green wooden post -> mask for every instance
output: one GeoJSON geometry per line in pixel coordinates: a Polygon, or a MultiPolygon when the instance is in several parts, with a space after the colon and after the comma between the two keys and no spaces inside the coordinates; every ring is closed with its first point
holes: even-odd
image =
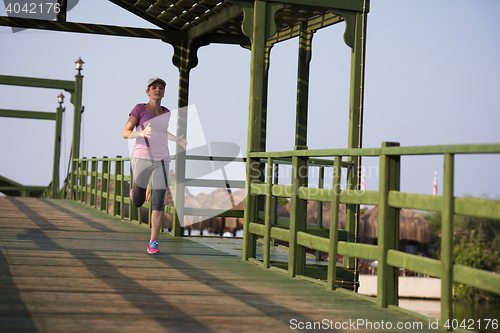
{"type": "MultiPolygon", "coordinates": [[[[292,157],[292,191],[290,215],[289,263],[288,268],[288,273],[290,276],[301,275],[305,275],[305,248],[297,244],[297,233],[300,231],[305,232],[307,220],[307,201],[299,198],[298,193],[299,188],[303,186],[307,186],[308,178],[308,167],[306,158],[292,157]]],[[[303,22],[301,26],[299,41],[298,75],[297,84],[296,121],[295,146],[295,150],[307,149],[307,123],[308,101],[309,68],[311,57],[312,32],[307,32],[307,22],[303,22]]]]}
{"type": "MultiPolygon", "coordinates": [[[[349,105],[349,121],[348,148],[362,148],[363,93],[364,83],[364,61],[366,41],[366,14],[358,12],[355,14],[354,41],[351,56],[350,100],[349,105]]],[[[357,226],[359,222],[359,205],[346,204],[346,230],[348,234],[347,242],[357,242],[357,226]]],[[[349,157],[347,161],[354,162],[355,167],[349,168],[347,176],[347,190],[352,191],[356,190],[360,181],[359,171],[361,167],[361,157],[349,157]]],[[[355,258],[347,257],[344,258],[344,264],[347,268],[356,269],[356,263],[355,258]]]]}
{"type": "MultiPolygon", "coordinates": [[[[278,207],[278,197],[274,197],[273,200],[273,210],[272,223],[273,225],[277,223],[278,211],[277,213],[278,207]]],[[[279,164],[275,164],[274,167],[273,180],[273,184],[279,184],[279,164]]],[[[272,242],[272,246],[276,246],[276,241],[273,237],[272,242]]]]}
{"type": "MultiPolygon", "coordinates": [[[[176,135],[179,136],[183,135],[187,141],[187,110],[189,94],[189,78],[191,67],[190,61],[191,53],[191,41],[185,40],[174,46],[174,57],[173,61],[179,70],[178,112],[177,121],[177,128],[176,135]]],[[[184,149],[180,146],[176,144],[175,175],[174,203],[175,209],[173,216],[173,223],[172,234],[177,237],[183,235],[184,218],[185,180],[186,159],[184,149]]]]}
{"type": "MultiPolygon", "coordinates": [[[[119,189],[120,193],[120,215],[121,219],[124,219],[124,161],[122,160],[119,161],[120,179],[119,183],[120,187],[119,189]]],[[[117,156],[117,158],[122,158],[121,156],[117,156]]]]}
{"type": "Polygon", "coordinates": [[[91,166],[91,178],[90,183],[91,181],[90,188],[90,206],[97,208],[96,204],[97,184],[97,176],[98,164],[97,159],[96,157],[92,157],[91,166]]]}
{"type": "Polygon", "coordinates": [[[296,113],[296,122],[295,145],[298,146],[307,146],[307,135],[308,113],[308,99],[309,73],[310,63],[312,55],[312,39],[313,33],[307,31],[308,22],[302,22],[300,26],[299,43],[298,66],[297,92],[296,113]]]}
{"type": "Polygon", "coordinates": [[[108,193],[109,183],[109,161],[107,157],[108,156],[104,156],[101,169],[101,177],[100,198],[100,211],[104,211],[103,210],[107,212],[108,208],[108,201],[109,199],[107,193],[108,193]]]}
{"type": "MultiPolygon", "coordinates": [[[[243,32],[251,41],[250,91],[247,151],[247,155],[252,152],[265,151],[266,143],[266,134],[267,82],[267,71],[269,67],[269,60],[270,45],[266,45],[267,39],[277,33],[274,18],[277,11],[285,6],[279,3],[268,3],[264,1],[256,1],[252,3],[245,1],[233,1],[243,8],[244,16],[242,27],[243,32]]],[[[249,232],[249,223],[257,221],[258,198],[250,194],[250,184],[259,182],[264,178],[262,166],[259,158],[247,158],[246,173],[246,192],[242,259],[247,261],[249,257],[255,257],[255,236],[249,232]]]]}
{"type": "Polygon", "coordinates": [[[69,177],[70,175],[70,183],[69,188],[71,192],[71,197],[70,195],[71,200],[76,200],[76,193],[74,188],[76,185],[76,178],[77,166],[76,162],[71,159],[71,171],[69,177]]]}
{"type": "Polygon", "coordinates": [[[114,167],[115,165],[113,176],[114,183],[113,204],[113,216],[120,215],[121,215],[121,212],[120,203],[118,200],[118,196],[121,196],[121,180],[119,180],[119,176],[121,175],[121,172],[120,161],[116,160],[122,156],[116,156],[116,159],[114,159],[114,167]]]}
{"type": "Polygon", "coordinates": [[[442,254],[441,261],[443,269],[441,280],[441,323],[445,323],[449,318],[450,322],[453,318],[453,243],[453,229],[454,207],[454,154],[444,154],[443,196],[442,219],[442,226],[441,249],[442,254]]]}
{"type": "MultiPolygon", "coordinates": [[[[270,52],[273,46],[267,45],[265,46],[264,61],[264,76],[262,82],[262,111],[260,131],[260,147],[258,151],[266,151],[266,143],[267,135],[266,131],[267,127],[267,113],[268,91],[268,77],[270,65],[270,52]]],[[[257,196],[256,199],[257,200],[256,207],[256,216],[259,216],[259,212],[265,211],[265,206],[266,198],[263,196],[257,196]]],[[[259,183],[266,183],[266,178],[265,163],[259,163],[258,170],[259,178],[259,183]]],[[[252,252],[256,251],[256,237],[251,245],[253,249],[252,252]]]]}
{"type": "Polygon", "coordinates": [[[119,215],[123,220],[123,163],[121,160],[121,156],[116,156],[115,163],[115,174],[114,172],[113,177],[115,184],[115,188],[113,198],[113,215],[119,215]],[[120,197],[119,199],[118,201],[118,197],[120,197]]]}
{"type": "Polygon", "coordinates": [[[78,192],[78,178],[79,162],[77,161],[73,161],[73,168],[74,172],[72,175],[73,179],[74,177],[74,182],[71,183],[71,188],[73,195],[74,193],[73,200],[78,200],[78,196],[77,198],[78,192]]]}
{"type": "MultiPolygon", "coordinates": [[[[380,162],[379,204],[378,221],[378,239],[379,257],[377,275],[377,304],[381,307],[385,307],[398,304],[398,268],[387,265],[387,254],[389,250],[398,250],[399,246],[399,209],[390,207],[388,203],[389,191],[399,191],[400,175],[400,156],[394,156],[380,155],[380,162]]],[[[383,142],[382,147],[390,147],[399,146],[399,143],[383,142]]]]}
{"type": "MultiPolygon", "coordinates": [[[[83,76],[79,73],[75,77],[75,89],[71,96],[71,102],[74,107],[73,132],[72,149],[72,159],[78,159],[79,157],[80,148],[81,126],[81,120],[82,100],[82,96],[83,76]]],[[[73,173],[71,185],[76,184],[76,173],[73,173]]],[[[75,169],[72,170],[75,171],[75,169]]]]}
{"type": "Polygon", "coordinates": [[[338,248],[338,235],[339,213],[340,196],[341,192],[340,186],[341,174],[341,164],[342,156],[335,156],[333,170],[332,194],[331,203],[331,215],[330,220],[329,243],[329,251],[327,275],[327,290],[334,290],[336,281],[336,268],[338,248]]]}
{"type": "Polygon", "coordinates": [[[264,249],[264,259],[263,264],[265,268],[270,268],[270,248],[271,236],[270,238],[271,230],[271,213],[272,197],[273,175],[273,158],[268,158],[267,170],[266,185],[266,189],[265,222],[264,249]]]}
{"type": "MultiPolygon", "coordinates": [[[[306,232],[307,214],[307,201],[299,198],[299,188],[302,187],[307,186],[308,174],[308,165],[307,158],[294,156],[292,159],[292,182],[291,186],[292,190],[290,210],[290,220],[289,253],[288,273],[290,276],[301,275],[305,275],[305,258],[306,252],[304,247],[297,244],[297,232],[306,232]]],[[[295,146],[295,150],[307,149],[307,147],[299,146],[295,146]]]]}
{"type": "MultiPolygon", "coordinates": [[[[80,183],[81,184],[80,191],[80,202],[85,203],[87,203],[87,194],[88,174],[88,162],[87,160],[83,160],[82,162],[81,160],[81,168],[80,173],[81,171],[80,180],[81,178],[80,183]]],[[[85,159],[85,157],[82,158],[85,159]]]]}
{"type": "Polygon", "coordinates": [[[62,118],[62,114],[65,110],[61,107],[56,108],[56,115],[55,138],[54,149],[53,170],[52,179],[51,198],[59,198],[59,170],[60,162],[61,140],[62,118]]]}
{"type": "MultiPolygon", "coordinates": [[[[253,11],[253,25],[251,55],[251,67],[250,98],[247,149],[247,155],[252,152],[261,151],[263,106],[263,86],[265,78],[265,74],[266,14],[266,3],[263,1],[255,1],[253,11]]],[[[246,173],[246,194],[244,220],[244,227],[242,259],[247,261],[249,257],[255,258],[255,235],[251,234],[249,230],[249,224],[256,221],[257,198],[250,194],[250,185],[255,182],[259,182],[261,174],[259,159],[251,158],[247,158],[246,173]]]]}
{"type": "MultiPolygon", "coordinates": [[[[116,196],[117,192],[117,167],[116,163],[117,164],[116,160],[112,159],[111,161],[110,159],[110,168],[111,170],[111,165],[113,162],[114,160],[114,171],[113,175],[110,175],[110,178],[112,178],[114,185],[114,189],[112,207],[112,214],[113,216],[117,215],[117,200],[116,196]]],[[[108,196],[111,195],[109,188],[108,190],[108,196]]]]}
{"type": "Polygon", "coordinates": [[[81,201],[82,199],[82,181],[83,183],[82,175],[83,165],[81,160],[78,160],[76,161],[77,165],[77,169],[76,191],[75,189],[77,197],[76,198],[77,201],[81,201]]]}
{"type": "MultiPolygon", "coordinates": [[[[105,192],[105,198],[106,196],[105,205],[106,213],[110,212],[111,189],[110,191],[112,177],[111,173],[112,165],[112,159],[108,158],[106,166],[106,172],[105,185],[106,183],[105,192]]],[[[113,213],[112,209],[113,207],[113,203],[111,203],[112,207],[111,208],[111,213],[113,213]]]]}
{"type": "Polygon", "coordinates": [[[129,221],[138,220],[140,225],[140,220],[139,218],[140,214],[138,210],[140,208],[135,207],[132,202],[132,198],[130,196],[130,191],[132,188],[133,184],[133,180],[132,175],[130,175],[129,188],[129,192],[127,193],[126,193],[129,197],[129,221]]]}
{"type": "MultiPolygon", "coordinates": [[[[322,221],[323,223],[323,203],[324,202],[318,201],[317,214],[317,225],[319,229],[323,228],[322,221]]],[[[324,167],[320,167],[319,170],[318,188],[321,189],[324,187],[324,167]]],[[[316,261],[322,261],[321,256],[322,252],[318,250],[316,250],[316,261]]]]}

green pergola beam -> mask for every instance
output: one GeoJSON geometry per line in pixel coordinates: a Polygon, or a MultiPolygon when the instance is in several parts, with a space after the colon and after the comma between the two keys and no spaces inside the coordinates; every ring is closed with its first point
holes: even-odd
{"type": "Polygon", "coordinates": [[[369,0],[348,0],[350,1],[342,0],[267,0],[267,2],[276,2],[288,4],[309,6],[333,8],[343,10],[355,11],[362,12],[366,3],[365,13],[369,11],[369,0]]]}
{"type": "Polygon", "coordinates": [[[211,17],[205,21],[192,28],[187,31],[188,39],[194,39],[206,34],[210,32],[216,28],[221,26],[234,19],[242,15],[243,11],[241,7],[234,5],[221,10],[218,14],[211,17]]]}
{"type": "Polygon", "coordinates": [[[56,120],[56,112],[50,112],[30,111],[16,110],[4,109],[0,109],[0,117],[20,118],[31,119],[52,120],[56,120]]]}
{"type": "MultiPolygon", "coordinates": [[[[336,14],[332,13],[326,13],[326,14],[315,18],[308,21],[307,31],[312,31],[316,30],[332,25],[339,23],[344,21],[344,18],[336,14]]],[[[287,40],[294,37],[299,36],[301,28],[299,23],[289,29],[279,32],[272,37],[268,39],[268,42],[274,44],[283,41],[287,40]]]]}
{"type": "Polygon", "coordinates": [[[125,1],[115,0],[108,0],[118,6],[139,17],[167,31],[172,32],[176,31],[181,32],[177,30],[172,30],[168,24],[154,16],[151,15],[145,11],[135,6],[131,3],[125,1]]]}
{"type": "Polygon", "coordinates": [[[56,16],[57,23],[58,22],[66,22],[67,14],[67,0],[57,0],[60,9],[56,16]]]}
{"type": "Polygon", "coordinates": [[[74,91],[75,87],[75,82],[73,81],[59,80],[39,78],[22,77],[16,76],[12,76],[0,75],[0,84],[17,86],[32,87],[45,88],[62,89],[70,92],[74,91]]]}
{"type": "MultiPolygon", "coordinates": [[[[62,89],[71,93],[71,102],[74,106],[74,119],[72,149],[72,158],[79,158],[81,123],[82,93],[83,77],[79,72],[75,77],[75,81],[60,80],[37,78],[0,75],[0,84],[18,86],[43,88],[62,89]]],[[[52,185],[54,189],[51,195],[55,195],[57,190],[59,173],[60,135],[63,108],[58,108],[56,113],[46,112],[11,110],[4,110],[0,109],[0,116],[19,118],[56,120],[56,134],[54,154],[54,159],[53,180],[52,185]]],[[[76,179],[73,175],[71,184],[75,184],[76,179]]],[[[72,165],[74,170],[74,163],[72,165]]]]}
{"type": "Polygon", "coordinates": [[[22,18],[0,16],[0,26],[6,26],[20,28],[65,32],[80,33],[94,34],[114,36],[144,38],[169,40],[181,40],[184,33],[176,31],[166,31],[159,29],[149,29],[103,25],[81,23],[53,21],[22,18]]]}

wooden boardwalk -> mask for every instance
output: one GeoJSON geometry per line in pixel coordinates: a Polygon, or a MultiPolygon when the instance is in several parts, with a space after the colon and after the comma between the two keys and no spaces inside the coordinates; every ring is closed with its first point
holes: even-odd
{"type": "MultiPolygon", "coordinates": [[[[415,327],[421,332],[429,331],[428,322],[423,322],[421,329],[415,323],[420,320],[389,309],[380,309],[370,302],[338,292],[326,291],[323,287],[245,262],[234,256],[186,239],[161,234],[159,241],[162,254],[154,256],[146,253],[149,230],[147,226],[121,220],[102,213],[76,202],[29,198],[0,197],[0,332],[274,332],[349,331],[353,329],[352,323],[364,320],[380,326],[376,331],[407,332],[406,328],[396,329],[398,322],[415,327]],[[328,322],[328,329],[298,329],[292,329],[308,323],[328,322]],[[393,329],[379,329],[382,321],[386,326],[389,321],[393,329]]],[[[365,331],[367,326],[355,326],[360,331],[365,331]]]]}

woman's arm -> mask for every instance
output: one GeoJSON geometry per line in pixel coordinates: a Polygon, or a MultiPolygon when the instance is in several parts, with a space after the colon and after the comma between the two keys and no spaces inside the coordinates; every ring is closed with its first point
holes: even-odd
{"type": "Polygon", "coordinates": [[[134,116],[130,115],[123,132],[123,138],[126,139],[133,139],[139,137],[143,137],[150,138],[151,136],[151,131],[150,124],[142,131],[134,131],[134,129],[137,125],[138,121],[134,116]]]}
{"type": "Polygon", "coordinates": [[[187,145],[187,141],[183,138],[183,135],[182,135],[178,137],[175,136],[169,132],[168,133],[168,139],[175,142],[181,146],[185,149],[187,145]]]}

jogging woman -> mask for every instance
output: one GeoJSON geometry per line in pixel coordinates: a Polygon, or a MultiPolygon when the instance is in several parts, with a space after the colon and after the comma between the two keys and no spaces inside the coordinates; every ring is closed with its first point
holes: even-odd
{"type": "Polygon", "coordinates": [[[149,102],[136,105],[130,113],[123,134],[124,139],[137,139],[131,155],[131,172],[132,184],[130,196],[132,203],[137,207],[142,206],[146,199],[146,191],[149,180],[152,179],[152,203],[151,236],[147,251],[150,255],[160,253],[157,241],[164,215],[164,202],[166,191],[168,187],[168,177],[170,157],[168,146],[168,140],[175,142],[186,149],[187,141],[181,136],[177,137],[167,131],[171,112],[160,104],[164,96],[166,84],[164,80],[157,77],[148,80],[146,92],[149,97],[149,102]]]}

